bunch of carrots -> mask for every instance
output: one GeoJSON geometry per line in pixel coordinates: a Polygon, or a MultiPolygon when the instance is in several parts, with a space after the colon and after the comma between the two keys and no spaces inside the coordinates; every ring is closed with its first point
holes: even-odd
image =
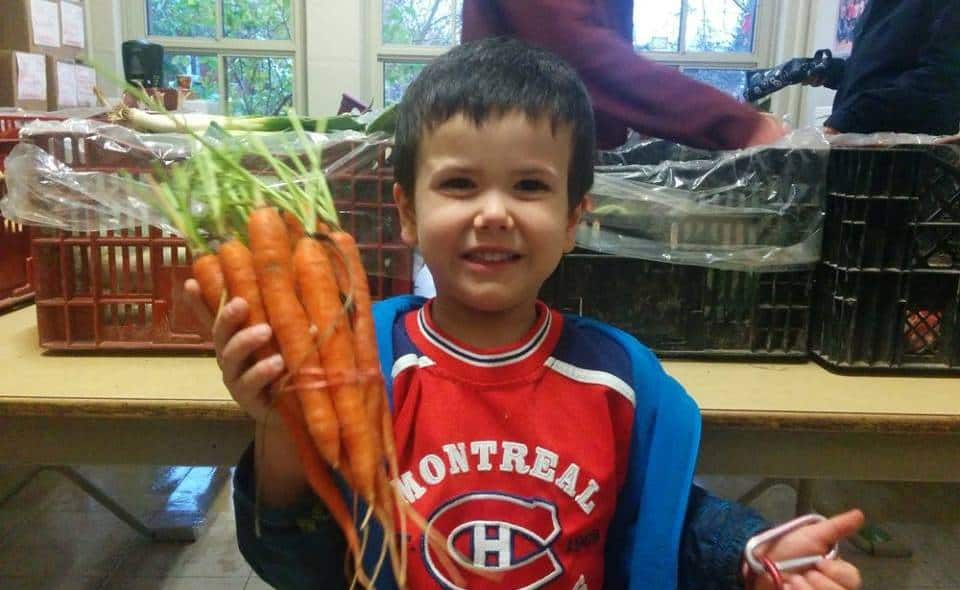
{"type": "MultiPolygon", "coordinates": [[[[377,353],[369,290],[358,247],[350,234],[342,230],[318,155],[295,117],[290,117],[302,147],[278,158],[254,137],[249,142],[255,156],[265,163],[274,182],[253,174],[240,162],[249,162],[249,155],[195,135],[206,147],[189,160],[148,180],[151,195],[186,240],[194,258],[192,269],[207,306],[214,314],[230,298],[242,297],[249,306],[247,326],[268,322],[275,339],[255,353],[259,361],[280,351],[288,371],[271,389],[271,400],[294,441],[309,484],[344,533],[353,583],[372,588],[389,554],[398,587],[405,588],[407,520],[423,530],[453,579],[459,578],[446,544],[403,499],[390,481],[397,478],[395,440],[377,353]],[[384,529],[384,543],[375,567],[367,573],[362,562],[372,514],[384,529]],[[361,516],[356,502],[351,509],[334,481],[336,471],[368,508],[361,516]]],[[[460,555],[460,567],[471,567],[460,555]]]]}

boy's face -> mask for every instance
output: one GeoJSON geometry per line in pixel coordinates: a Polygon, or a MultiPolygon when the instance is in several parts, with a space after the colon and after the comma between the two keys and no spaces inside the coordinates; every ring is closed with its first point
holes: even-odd
{"type": "Polygon", "coordinates": [[[418,245],[435,281],[438,297],[448,303],[486,312],[505,311],[533,303],[543,282],[554,270],[564,252],[572,249],[580,208],[569,212],[567,180],[572,148],[572,128],[562,125],[554,134],[548,119],[529,120],[523,113],[515,112],[490,118],[478,128],[470,119],[457,115],[423,136],[417,158],[415,195],[406,195],[398,185],[393,189],[400,209],[403,240],[409,245],[418,245]]]}

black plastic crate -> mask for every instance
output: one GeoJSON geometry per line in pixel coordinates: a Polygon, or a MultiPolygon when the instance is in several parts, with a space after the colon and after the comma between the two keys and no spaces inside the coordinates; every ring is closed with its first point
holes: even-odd
{"type": "Polygon", "coordinates": [[[817,297],[811,337],[811,350],[814,356],[829,367],[844,370],[873,372],[877,371],[960,372],[960,272],[904,271],[869,271],[849,270],[823,263],[817,273],[817,297]]]}
{"type": "Polygon", "coordinates": [[[839,370],[908,372],[913,371],[960,372],[960,211],[960,168],[957,149],[949,146],[906,146],[894,148],[835,149],[831,156],[822,262],[817,274],[815,303],[811,328],[811,354],[824,364],[839,370]]]}
{"type": "Polygon", "coordinates": [[[835,149],[831,154],[827,185],[826,216],[822,260],[840,267],[857,269],[910,270],[924,268],[948,269],[960,267],[960,166],[957,161],[959,151],[949,146],[912,146],[895,149],[835,149]]]}
{"type": "Polygon", "coordinates": [[[631,258],[574,252],[564,257],[556,271],[544,285],[540,295],[548,304],[562,311],[593,317],[629,332],[662,357],[745,358],[764,360],[801,360],[807,358],[808,330],[813,271],[762,273],[721,270],[648,261],[631,258]]]}

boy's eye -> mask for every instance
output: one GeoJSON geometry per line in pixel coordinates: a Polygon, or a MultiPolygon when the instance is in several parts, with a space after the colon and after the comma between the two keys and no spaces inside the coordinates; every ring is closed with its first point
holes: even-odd
{"type": "Polygon", "coordinates": [[[441,181],[440,188],[444,190],[460,191],[469,190],[475,187],[474,182],[468,178],[464,177],[456,177],[441,181]]]}
{"type": "Polygon", "coordinates": [[[525,179],[520,181],[515,185],[517,190],[524,192],[534,192],[549,191],[551,187],[544,182],[536,179],[525,179]]]}

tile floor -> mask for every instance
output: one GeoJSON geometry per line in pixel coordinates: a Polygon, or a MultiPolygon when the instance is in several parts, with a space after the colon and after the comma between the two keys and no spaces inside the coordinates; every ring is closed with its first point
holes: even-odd
{"type": "MultiPolygon", "coordinates": [[[[189,523],[191,511],[208,503],[207,519],[195,543],[149,542],[55,472],[42,472],[0,508],[0,590],[216,590],[225,589],[262,590],[269,587],[251,571],[236,548],[229,484],[224,485],[225,470],[176,467],[83,467],[78,470],[110,493],[134,513],[147,520],[171,513],[189,523]]],[[[864,556],[848,546],[844,551],[863,571],[866,588],[906,590],[960,590],[960,486],[932,484],[844,483],[825,482],[818,485],[818,496],[836,503],[858,504],[886,524],[887,529],[913,546],[916,554],[910,559],[887,559],[864,556]]],[[[760,497],[754,505],[772,520],[790,517],[795,494],[789,487],[778,486],[760,497]]],[[[749,478],[708,478],[703,482],[722,495],[734,498],[757,481],[749,478]]],[[[0,467],[0,499],[10,491],[28,470],[0,467]]]]}

